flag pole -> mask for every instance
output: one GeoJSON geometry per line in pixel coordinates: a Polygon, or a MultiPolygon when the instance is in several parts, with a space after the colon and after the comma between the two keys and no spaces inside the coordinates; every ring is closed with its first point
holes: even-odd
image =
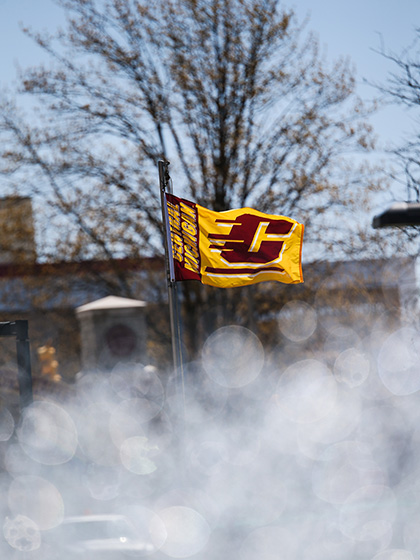
{"type": "Polygon", "coordinates": [[[165,257],[167,278],[171,333],[172,341],[173,362],[175,371],[180,385],[179,389],[185,402],[183,361],[181,327],[178,297],[177,286],[175,278],[174,266],[172,252],[172,245],[166,201],[166,192],[172,193],[171,184],[171,179],[168,171],[169,161],[159,160],[158,164],[161,198],[162,218],[165,240],[165,257]]]}

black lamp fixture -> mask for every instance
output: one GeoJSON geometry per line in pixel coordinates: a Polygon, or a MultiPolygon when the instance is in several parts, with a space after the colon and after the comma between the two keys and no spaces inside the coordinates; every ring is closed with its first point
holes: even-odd
{"type": "Polygon", "coordinates": [[[376,229],[380,228],[389,227],[420,226],[420,203],[416,202],[396,202],[388,209],[373,218],[372,226],[376,229]]]}

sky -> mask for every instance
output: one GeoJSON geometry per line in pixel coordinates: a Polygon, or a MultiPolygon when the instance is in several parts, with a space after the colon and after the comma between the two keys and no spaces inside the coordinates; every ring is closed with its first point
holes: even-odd
{"type": "MultiPolygon", "coordinates": [[[[380,50],[382,46],[389,52],[399,53],[414,40],[416,27],[420,27],[420,0],[354,0],[350,1],[334,0],[292,0],[286,4],[294,9],[301,21],[308,16],[307,29],[313,31],[317,36],[328,60],[332,61],[341,56],[349,57],[355,67],[358,81],[358,92],[366,99],[374,97],[378,92],[365,82],[385,83],[387,77],[395,68],[393,64],[375,51],[380,50]]],[[[16,74],[16,64],[25,67],[36,64],[43,60],[44,54],[21,32],[21,25],[29,26],[36,30],[54,31],[58,25],[64,21],[62,11],[50,0],[0,0],[0,88],[12,84],[16,74]]],[[[379,111],[372,121],[379,141],[379,146],[386,147],[400,141],[415,130],[413,115],[400,107],[388,107],[379,111]]]]}
{"type": "MultiPolygon", "coordinates": [[[[325,48],[330,59],[342,56],[350,57],[355,66],[360,94],[367,98],[377,96],[377,91],[371,86],[366,85],[366,81],[376,83],[384,83],[389,73],[396,70],[395,65],[377,53],[383,47],[385,51],[399,54],[414,41],[416,28],[420,28],[420,0],[354,0],[350,1],[334,0],[296,0],[293,5],[297,13],[302,16],[309,15],[308,28],[313,30],[317,35],[321,45],[325,48]]],[[[380,111],[374,121],[375,129],[385,143],[400,139],[413,129],[412,118],[400,107],[380,111]]]]}

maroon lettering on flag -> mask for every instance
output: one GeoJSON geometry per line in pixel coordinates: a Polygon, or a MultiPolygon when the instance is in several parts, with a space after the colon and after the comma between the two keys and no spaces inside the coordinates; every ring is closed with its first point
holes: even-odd
{"type": "Polygon", "coordinates": [[[177,281],[186,280],[201,280],[200,268],[201,264],[199,249],[199,234],[197,210],[195,203],[179,198],[169,193],[166,193],[166,198],[172,245],[172,253],[174,261],[175,278],[177,281]]]}

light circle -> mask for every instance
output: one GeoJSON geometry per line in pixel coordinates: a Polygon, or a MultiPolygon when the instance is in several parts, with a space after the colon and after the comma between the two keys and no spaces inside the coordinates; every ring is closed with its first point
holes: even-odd
{"type": "Polygon", "coordinates": [[[228,326],[217,330],[208,338],[203,347],[202,354],[202,363],[207,374],[213,381],[226,388],[238,388],[246,386],[258,377],[264,364],[264,349],[258,337],[248,329],[238,326],[228,326]]]}
{"type": "Polygon", "coordinates": [[[53,528],[57,526],[62,522],[64,515],[64,503],[61,494],[55,486],[44,478],[32,475],[23,475],[14,479],[10,485],[8,495],[8,503],[10,511],[15,515],[22,515],[28,517],[36,523],[40,530],[45,530],[53,528]]]}
{"type": "Polygon", "coordinates": [[[78,436],[76,427],[70,415],[61,407],[49,402],[34,402],[32,405],[24,410],[22,421],[17,432],[19,442],[26,454],[34,460],[45,465],[58,465],[68,462],[74,455],[76,451],[78,443],[78,436]]]}
{"type": "Polygon", "coordinates": [[[41,545],[41,536],[40,531],[36,523],[31,519],[23,515],[17,515],[13,518],[6,517],[3,527],[3,532],[6,542],[13,548],[23,552],[33,551],[39,549],[41,545]]]}
{"type": "Polygon", "coordinates": [[[300,342],[306,340],[312,336],[317,326],[317,312],[306,302],[294,300],[287,303],[283,306],[279,314],[278,321],[280,330],[285,337],[294,342],[300,342]]]}
{"type": "Polygon", "coordinates": [[[382,382],[389,391],[395,395],[400,396],[405,396],[417,392],[420,388],[420,371],[418,365],[420,361],[420,334],[412,328],[405,327],[396,331],[387,338],[382,346],[378,356],[378,372],[382,382]]]}
{"type": "Polygon", "coordinates": [[[159,511],[158,516],[151,526],[151,534],[153,541],[159,544],[164,543],[159,549],[168,556],[174,558],[187,558],[196,554],[203,550],[206,546],[210,536],[210,528],[204,517],[195,510],[191,508],[183,506],[172,506],[159,511]]]}
{"type": "Polygon", "coordinates": [[[148,438],[141,436],[136,436],[134,437],[128,438],[121,444],[120,453],[121,461],[125,468],[131,472],[141,475],[145,475],[150,474],[155,471],[157,467],[152,457],[158,452],[158,447],[149,441],[148,438]]]}

